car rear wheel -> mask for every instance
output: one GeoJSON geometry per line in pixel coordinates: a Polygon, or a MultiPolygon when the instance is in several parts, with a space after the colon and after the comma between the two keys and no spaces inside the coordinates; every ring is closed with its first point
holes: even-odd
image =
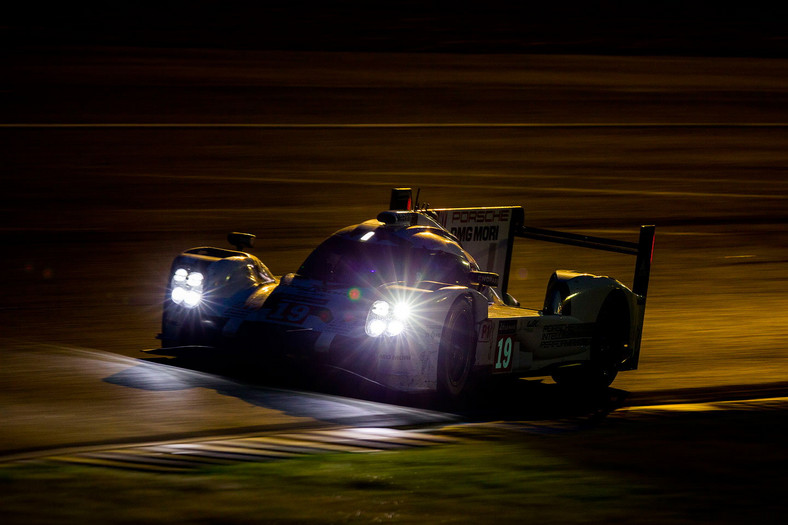
{"type": "Polygon", "coordinates": [[[624,310],[607,305],[602,310],[598,318],[592,339],[590,362],[560,369],[551,376],[560,385],[572,388],[593,389],[607,388],[616,378],[619,366],[627,352],[629,322],[623,316],[624,310]]]}
{"type": "Polygon", "coordinates": [[[456,400],[462,397],[468,389],[473,362],[475,345],[474,321],[470,298],[464,297],[456,301],[450,310],[443,328],[438,358],[438,369],[437,386],[439,394],[443,397],[450,400],[456,400]]]}

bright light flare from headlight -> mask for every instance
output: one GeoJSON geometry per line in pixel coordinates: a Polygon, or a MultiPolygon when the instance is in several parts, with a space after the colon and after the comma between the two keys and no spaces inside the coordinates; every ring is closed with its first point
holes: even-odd
{"type": "Polygon", "coordinates": [[[372,337],[378,337],[384,334],[393,337],[399,335],[405,331],[407,327],[408,320],[411,316],[411,308],[409,304],[402,302],[398,302],[393,305],[386,301],[380,300],[374,302],[368,314],[365,329],[366,333],[372,337]]]}
{"type": "Polygon", "coordinates": [[[367,322],[366,329],[366,333],[372,337],[377,337],[383,334],[386,330],[387,326],[386,322],[380,319],[372,319],[367,322]]]}
{"type": "Polygon", "coordinates": [[[379,300],[374,302],[371,309],[371,313],[378,317],[384,318],[388,316],[390,310],[390,306],[388,302],[379,300]]]}
{"type": "Polygon", "coordinates": [[[196,307],[200,303],[202,296],[199,292],[192,290],[186,292],[184,298],[183,302],[185,306],[192,308],[196,307]]]}
{"type": "Polygon", "coordinates": [[[201,286],[204,279],[203,275],[199,272],[193,272],[188,275],[187,284],[192,287],[197,287],[201,286]]]}
{"type": "Polygon", "coordinates": [[[410,316],[410,311],[411,309],[409,304],[402,302],[404,303],[398,303],[394,305],[393,312],[393,317],[398,320],[402,321],[406,321],[410,316]]]}
{"type": "Polygon", "coordinates": [[[386,329],[386,335],[392,336],[396,336],[403,332],[405,328],[405,324],[401,321],[397,319],[390,320],[386,329]]]}
{"type": "Polygon", "coordinates": [[[186,289],[180,286],[177,286],[172,289],[172,299],[177,305],[183,302],[187,293],[186,289]]]}
{"type": "Polygon", "coordinates": [[[190,272],[183,268],[179,268],[174,272],[171,284],[171,298],[174,303],[189,308],[195,308],[201,303],[203,295],[203,287],[204,275],[199,272],[190,272]]]}

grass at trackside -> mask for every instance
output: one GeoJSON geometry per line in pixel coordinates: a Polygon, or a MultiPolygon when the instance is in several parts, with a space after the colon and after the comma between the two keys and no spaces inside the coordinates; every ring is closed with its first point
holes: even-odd
{"type": "Polygon", "coordinates": [[[180,474],[155,474],[86,467],[68,467],[43,464],[8,466],[0,469],[0,523],[212,523],[477,522],[604,523],[780,523],[788,506],[781,501],[787,487],[788,451],[785,438],[788,425],[783,411],[692,414],[661,419],[607,419],[594,428],[555,435],[535,435],[461,428],[455,432],[469,438],[457,444],[393,452],[320,455],[270,463],[240,464],[180,474]]]}

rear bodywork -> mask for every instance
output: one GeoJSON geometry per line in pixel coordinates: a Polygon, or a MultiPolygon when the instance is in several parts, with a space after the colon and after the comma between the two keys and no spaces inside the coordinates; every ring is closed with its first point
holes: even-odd
{"type": "Polygon", "coordinates": [[[273,359],[288,357],[305,365],[322,364],[344,369],[398,391],[445,390],[447,381],[455,394],[469,386],[466,376],[553,376],[565,368],[587,365],[599,357],[601,327],[613,329],[621,341],[613,358],[614,371],[637,369],[653,246],[654,226],[643,226],[637,243],[525,227],[523,207],[456,208],[428,209],[413,205],[409,189],[393,191],[390,209],[371,220],[340,230],[315,249],[297,271],[278,278],[271,275],[263,263],[246,251],[203,247],[185,251],[176,258],[170,271],[160,337],[166,346],[197,344],[220,347],[237,346],[273,359]],[[577,245],[636,256],[635,275],[631,289],[614,278],[557,270],[547,284],[544,303],[536,308],[523,308],[507,293],[512,251],[517,237],[577,245]],[[468,331],[468,360],[460,356],[457,367],[449,363],[462,349],[450,332],[468,331]],[[460,314],[464,325],[451,324],[460,314]]]}
{"type": "Polygon", "coordinates": [[[588,361],[600,314],[604,311],[612,312],[626,331],[626,342],[617,366],[619,371],[636,369],[638,365],[654,242],[655,226],[641,226],[637,243],[524,226],[524,212],[522,207],[436,209],[442,225],[462,240],[464,246],[481,264],[501,275],[497,293],[509,302],[515,302],[508,294],[508,284],[514,239],[521,238],[565,244],[635,256],[635,269],[632,287],[628,287],[616,279],[566,270],[557,270],[548,281],[543,308],[533,309],[497,304],[489,305],[487,319],[480,327],[475,364],[479,367],[488,367],[495,373],[526,376],[550,375],[554,369],[588,361]]]}

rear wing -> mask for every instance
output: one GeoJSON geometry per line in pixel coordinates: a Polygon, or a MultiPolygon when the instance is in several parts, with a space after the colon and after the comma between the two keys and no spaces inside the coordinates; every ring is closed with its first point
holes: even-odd
{"type": "Polygon", "coordinates": [[[514,238],[519,237],[637,256],[632,291],[637,295],[639,304],[644,304],[647,295],[655,234],[655,225],[641,225],[638,242],[630,242],[532,227],[523,225],[524,212],[522,207],[485,207],[483,208],[448,208],[431,210],[437,213],[438,221],[444,228],[457,237],[461,244],[476,260],[481,269],[499,274],[499,290],[503,295],[507,293],[514,238]]]}
{"type": "Polygon", "coordinates": [[[655,225],[644,225],[640,227],[639,239],[637,243],[604,238],[530,227],[522,225],[515,229],[514,236],[600,250],[636,256],[635,271],[632,288],[637,297],[639,305],[645,304],[648,288],[654,246],[655,232],[655,225]]]}

